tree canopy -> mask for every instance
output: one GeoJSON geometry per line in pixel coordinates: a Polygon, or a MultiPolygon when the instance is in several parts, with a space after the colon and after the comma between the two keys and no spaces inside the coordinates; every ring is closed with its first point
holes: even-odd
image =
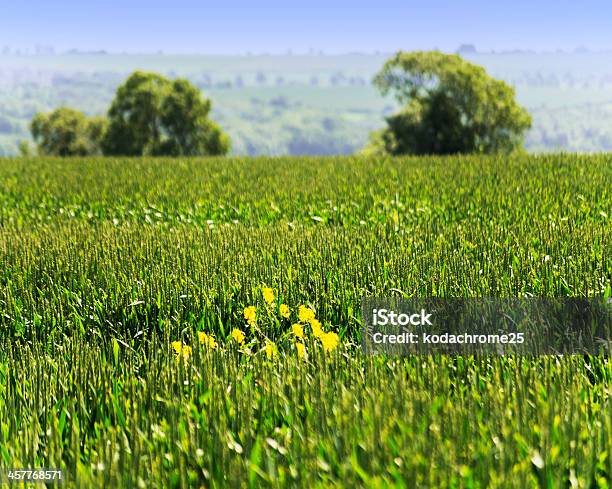
{"type": "Polygon", "coordinates": [[[49,113],[37,113],[31,121],[30,127],[33,138],[37,145],[39,153],[47,155],[60,156],[83,156],[100,154],[100,143],[106,128],[106,120],[102,117],[87,117],[84,113],[68,107],[61,107],[49,113]]]}
{"type": "Polygon", "coordinates": [[[514,89],[502,81],[490,77],[482,67],[468,62],[457,55],[449,55],[436,51],[400,52],[388,60],[374,79],[374,83],[383,95],[392,94],[404,106],[399,112],[387,118],[387,128],[372,134],[369,151],[379,151],[390,154],[436,154],[509,152],[521,146],[524,132],[531,127],[531,118],[528,112],[516,103],[514,89]]]}
{"type": "Polygon", "coordinates": [[[87,117],[84,113],[64,106],[49,113],[37,113],[31,122],[30,129],[40,154],[63,156],[83,156],[100,154],[122,156],[190,156],[226,154],[230,148],[230,140],[217,124],[208,117],[212,102],[202,96],[199,89],[184,79],[170,80],[158,74],[136,71],[118,88],[107,117],[87,117]]]}
{"type": "Polygon", "coordinates": [[[230,147],[229,137],[208,117],[211,107],[211,100],[203,98],[198,89],[185,79],[170,80],[158,74],[136,71],[119,88],[108,112],[109,126],[103,142],[104,153],[111,155],[163,155],[174,156],[216,155],[228,153],[230,147]]]}

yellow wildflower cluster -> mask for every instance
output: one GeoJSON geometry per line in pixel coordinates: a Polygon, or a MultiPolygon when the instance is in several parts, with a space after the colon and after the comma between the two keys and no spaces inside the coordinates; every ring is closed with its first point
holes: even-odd
{"type": "MultiPolygon", "coordinates": [[[[325,353],[331,352],[338,348],[340,342],[338,334],[325,331],[322,324],[316,317],[315,311],[308,306],[300,305],[297,309],[298,322],[291,324],[289,335],[293,337],[293,344],[298,358],[307,358],[308,354],[306,329],[310,327],[312,338],[319,341],[325,353]]],[[[252,327],[251,332],[255,337],[248,345],[265,344],[261,350],[269,360],[278,356],[278,349],[276,344],[265,336],[260,328],[256,328],[258,319],[258,312],[256,306],[246,306],[243,311],[243,315],[248,325],[252,327]]],[[[233,328],[225,341],[226,346],[230,342],[234,342],[241,346],[240,352],[251,355],[251,348],[244,348],[247,341],[246,333],[238,328],[233,328]]],[[[180,341],[173,341],[172,347],[176,355],[177,361],[190,359],[193,349],[180,341]]],[[[217,349],[219,345],[213,335],[200,331],[197,334],[197,340],[202,347],[211,350],[217,349]]],[[[263,298],[268,306],[276,306],[273,288],[261,287],[263,298]]],[[[291,319],[291,308],[286,304],[280,303],[277,310],[278,314],[285,319],[291,319]]],[[[274,319],[270,314],[275,311],[275,307],[265,307],[263,316],[260,316],[260,320],[270,319],[274,325],[278,324],[278,319],[274,319]]]]}
{"type": "Polygon", "coordinates": [[[339,336],[334,332],[326,332],[328,333],[323,333],[321,337],[319,338],[322,344],[323,348],[325,352],[330,352],[337,348],[339,341],[339,336]]]}
{"type": "MultiPolygon", "coordinates": [[[[189,360],[192,355],[192,347],[186,344],[181,341],[173,341],[171,345],[176,357],[178,363],[182,358],[184,362],[185,361],[189,360]]],[[[212,350],[217,348],[217,343],[213,335],[209,335],[204,332],[197,332],[198,339],[200,344],[201,345],[212,350]]]]}
{"type": "MultiPolygon", "coordinates": [[[[261,289],[263,298],[268,306],[273,306],[276,300],[275,295],[273,289],[269,287],[263,286],[261,289]]],[[[280,315],[284,318],[290,318],[290,309],[288,305],[283,303],[279,307],[279,311],[280,315]]]]}
{"type": "Polygon", "coordinates": [[[240,345],[244,345],[245,341],[245,334],[240,329],[234,328],[231,333],[232,338],[240,345]]]}
{"type": "Polygon", "coordinates": [[[256,307],[254,306],[249,306],[245,308],[243,313],[244,317],[249,325],[250,326],[255,326],[257,317],[256,312],[256,307]]]}
{"type": "Polygon", "coordinates": [[[315,319],[315,312],[311,309],[303,305],[300,305],[298,311],[298,317],[300,322],[304,323],[308,323],[312,320],[315,319]]]}
{"type": "Polygon", "coordinates": [[[189,359],[192,353],[192,348],[189,346],[184,344],[180,341],[172,341],[172,347],[176,355],[177,362],[180,362],[181,358],[185,361],[189,359]]]}
{"type": "Polygon", "coordinates": [[[212,335],[209,335],[204,332],[198,332],[198,337],[200,344],[207,347],[211,349],[215,349],[217,346],[215,339],[212,335]]]}
{"type": "Polygon", "coordinates": [[[299,339],[304,339],[304,333],[302,325],[298,323],[292,325],[292,331],[295,337],[299,339]]]}
{"type": "Polygon", "coordinates": [[[313,336],[318,339],[321,339],[321,337],[324,333],[320,321],[315,318],[310,321],[310,325],[313,333],[313,336]]]}
{"type": "MultiPolygon", "coordinates": [[[[314,311],[306,306],[300,304],[298,311],[298,316],[300,323],[309,324],[311,328],[313,336],[317,339],[320,340],[325,352],[330,352],[336,349],[339,344],[339,336],[333,332],[324,332],[321,322],[317,319],[314,311]]],[[[292,328],[294,336],[297,338],[303,339],[304,335],[302,324],[294,324],[292,328]]]]}
{"type": "Polygon", "coordinates": [[[275,298],[273,289],[268,287],[262,287],[262,294],[265,301],[268,305],[272,305],[274,302],[275,298]]]}

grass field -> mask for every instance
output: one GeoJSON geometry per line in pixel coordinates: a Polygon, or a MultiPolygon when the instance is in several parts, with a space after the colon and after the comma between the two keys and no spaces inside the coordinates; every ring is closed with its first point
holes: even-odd
{"type": "Polygon", "coordinates": [[[337,158],[321,159],[278,158],[185,160],[37,159],[0,159],[0,468],[62,467],[69,487],[256,487],[609,488],[612,470],[612,366],[606,357],[417,357],[393,358],[364,356],[360,349],[360,302],[365,296],[447,297],[612,296],[612,156],[549,155],[543,156],[380,159],[337,158]]]}

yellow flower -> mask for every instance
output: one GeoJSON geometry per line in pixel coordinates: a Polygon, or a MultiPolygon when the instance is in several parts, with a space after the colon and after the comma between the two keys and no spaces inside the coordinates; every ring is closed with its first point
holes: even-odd
{"type": "Polygon", "coordinates": [[[302,339],[304,338],[304,334],[303,327],[299,324],[297,323],[292,325],[292,331],[295,337],[302,339]]]}
{"type": "Polygon", "coordinates": [[[309,322],[315,318],[315,314],[313,310],[303,305],[299,305],[298,315],[300,322],[305,323],[309,322]]]}
{"type": "Polygon", "coordinates": [[[191,355],[192,351],[192,349],[190,346],[184,345],[182,349],[182,353],[184,360],[188,360],[191,355]]]}
{"type": "Polygon", "coordinates": [[[323,334],[320,338],[325,352],[330,352],[337,348],[339,341],[339,337],[336,333],[332,332],[328,332],[323,334]]]}
{"type": "Polygon", "coordinates": [[[181,357],[185,360],[188,360],[191,355],[192,351],[191,346],[185,345],[180,341],[172,341],[172,347],[176,355],[177,362],[180,361],[181,357]]]}
{"type": "Polygon", "coordinates": [[[242,345],[244,344],[245,340],[245,336],[243,332],[240,329],[234,328],[231,333],[232,338],[238,343],[242,345]]]}
{"type": "Polygon", "coordinates": [[[304,358],[306,355],[306,350],[304,344],[300,342],[296,342],[295,345],[297,352],[298,358],[304,358]]]}
{"type": "Polygon", "coordinates": [[[320,321],[316,319],[312,319],[310,322],[311,328],[312,328],[313,336],[320,339],[324,334],[320,321]]]}
{"type": "Polygon", "coordinates": [[[254,326],[256,323],[256,307],[254,306],[249,306],[244,309],[243,315],[247,322],[250,326],[254,326]]]}
{"type": "Polygon", "coordinates": [[[268,341],[266,344],[265,349],[266,356],[269,360],[270,359],[274,358],[277,354],[277,350],[276,345],[272,342],[268,341]]]}
{"type": "Polygon", "coordinates": [[[274,301],[274,293],[272,288],[266,287],[262,287],[262,291],[263,297],[267,304],[272,304],[274,301]]]}
{"type": "Polygon", "coordinates": [[[198,332],[198,336],[200,344],[206,346],[211,349],[215,349],[217,347],[217,343],[212,335],[209,335],[204,332],[198,332]]]}
{"type": "Polygon", "coordinates": [[[281,304],[279,308],[280,313],[283,318],[289,318],[290,314],[290,310],[289,307],[285,304],[281,304]]]}

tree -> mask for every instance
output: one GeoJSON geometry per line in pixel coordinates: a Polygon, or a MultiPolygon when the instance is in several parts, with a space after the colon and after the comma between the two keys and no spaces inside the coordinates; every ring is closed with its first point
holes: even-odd
{"type": "Polygon", "coordinates": [[[19,156],[23,158],[31,157],[32,153],[29,142],[25,140],[20,140],[18,144],[18,146],[19,156]]]}
{"type": "Polygon", "coordinates": [[[396,99],[405,106],[397,113],[387,118],[387,128],[372,134],[370,144],[365,152],[382,152],[390,154],[437,154],[510,152],[522,145],[524,132],[531,127],[531,118],[528,112],[516,103],[514,89],[502,81],[490,77],[483,68],[468,62],[457,55],[448,55],[437,51],[425,52],[400,52],[386,62],[374,79],[374,83],[384,96],[393,91],[396,99]]]}
{"type": "Polygon", "coordinates": [[[101,117],[88,117],[82,112],[66,107],[61,107],[49,113],[37,113],[32,120],[30,126],[31,133],[40,154],[59,156],[83,156],[101,154],[101,142],[106,129],[106,120],[101,117]]]}
{"type": "Polygon", "coordinates": [[[170,156],[193,155],[211,155],[226,154],[230,148],[229,138],[216,123],[208,118],[211,107],[211,100],[203,98],[199,90],[186,80],[180,79],[172,81],[158,74],[136,71],[118,89],[108,113],[109,125],[103,144],[104,154],[133,156],[144,155],[166,155],[170,156]]]}

